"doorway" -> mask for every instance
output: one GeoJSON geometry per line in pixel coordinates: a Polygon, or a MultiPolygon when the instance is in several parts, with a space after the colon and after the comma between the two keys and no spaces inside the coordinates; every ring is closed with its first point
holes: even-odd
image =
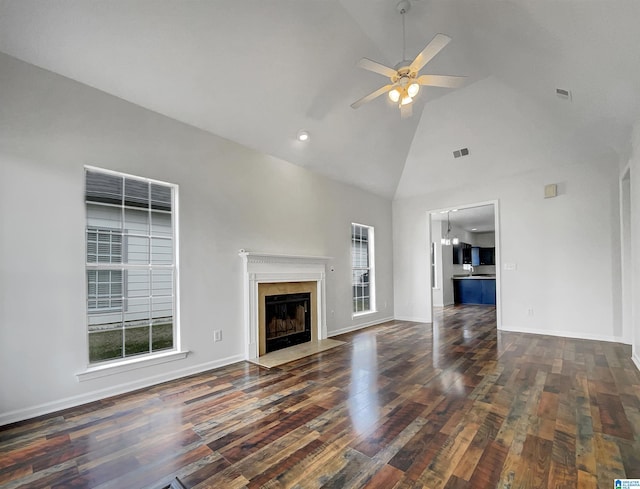
{"type": "Polygon", "coordinates": [[[428,212],[429,244],[431,274],[429,272],[431,300],[431,317],[434,318],[434,310],[459,303],[488,304],[496,303],[496,326],[501,329],[500,274],[500,238],[498,201],[490,201],[433,210],[428,212]]]}

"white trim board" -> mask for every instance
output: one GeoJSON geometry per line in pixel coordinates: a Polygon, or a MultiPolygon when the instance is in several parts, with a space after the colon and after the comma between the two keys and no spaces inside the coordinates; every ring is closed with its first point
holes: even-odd
{"type": "Polygon", "coordinates": [[[129,361],[119,362],[115,364],[99,365],[87,368],[85,371],[77,373],[76,376],[79,382],[85,381],[129,371],[132,370],[160,364],[182,359],[186,358],[189,353],[188,351],[171,351],[166,353],[162,353],[154,356],[148,357],[130,359],[129,361]]]}
{"type": "Polygon", "coordinates": [[[622,337],[583,333],[579,333],[571,331],[555,330],[543,330],[531,328],[507,326],[503,325],[497,330],[508,332],[523,333],[539,335],[543,335],[589,340],[602,341],[627,344],[622,337]]]}
{"type": "Polygon", "coordinates": [[[631,358],[637,369],[640,371],[640,356],[634,354],[631,358]]]}
{"type": "MultiPolygon", "coordinates": [[[[430,318],[426,318],[402,316],[398,316],[393,318],[394,320],[399,321],[413,322],[420,323],[432,324],[432,319],[430,318]]],[[[440,307],[445,307],[443,306],[437,306],[440,307]]]]}
{"type": "Polygon", "coordinates": [[[112,387],[93,391],[79,395],[0,414],[0,426],[33,418],[104,399],[110,397],[134,391],[143,388],[182,378],[245,360],[243,355],[235,355],[223,359],[180,369],[172,372],[153,376],[112,387]]]}

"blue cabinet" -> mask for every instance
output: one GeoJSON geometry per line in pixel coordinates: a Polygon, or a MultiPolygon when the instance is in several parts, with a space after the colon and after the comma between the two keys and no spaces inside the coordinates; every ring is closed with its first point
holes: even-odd
{"type": "Polygon", "coordinates": [[[492,247],[488,248],[480,248],[479,255],[480,265],[495,265],[495,248],[492,247]]]}
{"type": "Polygon", "coordinates": [[[472,266],[487,265],[495,265],[495,248],[472,247],[471,252],[471,262],[472,266]]]}
{"type": "Polygon", "coordinates": [[[482,285],[481,287],[482,291],[481,304],[487,304],[496,305],[496,291],[495,280],[479,280],[482,285]]]}
{"type": "Polygon", "coordinates": [[[457,245],[453,245],[453,264],[472,264],[472,255],[471,257],[472,246],[467,243],[461,242],[457,245]]]}
{"type": "Polygon", "coordinates": [[[482,296],[482,290],[480,280],[455,280],[458,285],[458,299],[460,299],[455,302],[463,303],[476,304],[481,304],[482,296]]]}
{"type": "Polygon", "coordinates": [[[473,279],[458,279],[454,280],[454,302],[457,304],[475,304],[496,305],[496,296],[495,279],[473,279]]]}

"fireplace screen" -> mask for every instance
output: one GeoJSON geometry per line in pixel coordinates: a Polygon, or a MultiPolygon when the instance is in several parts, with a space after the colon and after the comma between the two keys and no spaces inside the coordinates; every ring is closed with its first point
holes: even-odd
{"type": "Polygon", "coordinates": [[[311,293],[295,293],[293,294],[265,296],[265,325],[266,353],[302,343],[311,341],[311,293]]]}

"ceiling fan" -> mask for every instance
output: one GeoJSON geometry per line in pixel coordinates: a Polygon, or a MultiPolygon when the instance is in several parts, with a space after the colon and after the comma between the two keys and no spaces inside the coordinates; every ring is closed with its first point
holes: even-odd
{"type": "Polygon", "coordinates": [[[386,85],[354,102],[351,106],[354,110],[387,92],[391,101],[398,104],[403,118],[412,116],[412,103],[419,91],[421,86],[431,86],[449,88],[456,88],[462,85],[466,77],[462,76],[440,75],[419,75],[420,70],[450,42],[451,38],[443,34],[437,34],[416,57],[413,61],[406,60],[405,51],[406,44],[405,31],[405,15],[412,5],[409,0],[401,0],[396,8],[402,16],[403,24],[403,60],[393,68],[388,67],[367,58],[362,58],[358,63],[358,67],[389,77],[391,83],[386,85]]]}

